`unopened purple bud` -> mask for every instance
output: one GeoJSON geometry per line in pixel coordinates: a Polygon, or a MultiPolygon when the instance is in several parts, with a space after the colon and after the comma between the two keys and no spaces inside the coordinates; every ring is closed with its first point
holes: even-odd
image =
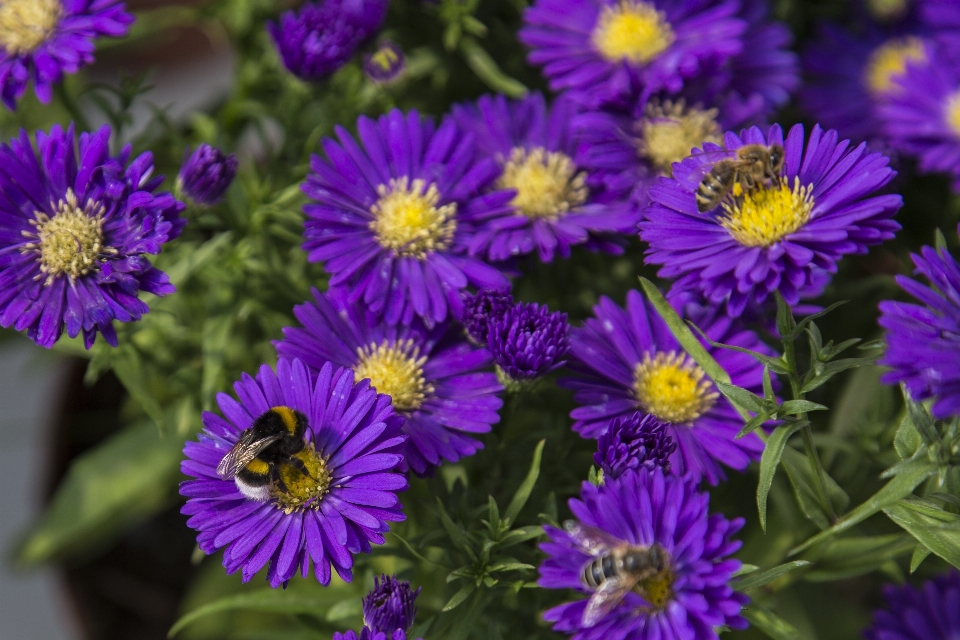
{"type": "Polygon", "coordinates": [[[469,337],[478,344],[486,347],[488,340],[488,334],[491,323],[499,321],[514,304],[512,295],[506,291],[488,289],[484,289],[473,295],[465,296],[463,302],[463,308],[459,318],[465,327],[469,337]]]}
{"type": "Polygon", "coordinates": [[[363,615],[364,625],[375,633],[384,633],[389,638],[393,637],[396,631],[407,633],[413,624],[416,613],[415,601],[420,592],[420,588],[412,590],[408,581],[398,581],[394,576],[383,575],[375,579],[375,586],[363,600],[363,615]]]}
{"type": "Polygon", "coordinates": [[[645,415],[637,411],[630,416],[613,420],[608,430],[598,440],[598,452],[594,454],[594,459],[604,472],[604,478],[617,478],[629,469],[653,469],[660,466],[665,474],[670,472],[670,457],[678,445],[667,431],[667,426],[651,414],[645,415]]]}
{"type": "Polygon", "coordinates": [[[203,143],[187,157],[188,149],[180,171],[178,181],[184,194],[200,204],[213,205],[220,199],[235,177],[237,169],[237,160],[233,154],[226,155],[219,149],[203,143]]]}
{"type": "Polygon", "coordinates": [[[398,78],[405,68],[405,56],[399,46],[388,40],[380,44],[375,52],[364,56],[363,68],[367,76],[374,82],[380,84],[388,83],[398,78]]]}
{"type": "Polygon", "coordinates": [[[535,303],[520,303],[508,309],[500,319],[489,322],[488,347],[493,354],[494,362],[507,377],[514,381],[529,380],[539,377],[563,365],[565,356],[569,349],[569,326],[566,314],[559,312],[550,312],[548,308],[535,303]]]}

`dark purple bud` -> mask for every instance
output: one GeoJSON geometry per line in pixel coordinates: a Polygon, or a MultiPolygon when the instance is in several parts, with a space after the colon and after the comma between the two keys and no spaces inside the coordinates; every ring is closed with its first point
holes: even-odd
{"type": "Polygon", "coordinates": [[[501,319],[514,303],[512,295],[506,291],[484,289],[473,295],[465,296],[463,302],[463,309],[460,315],[459,319],[466,329],[468,336],[478,344],[487,346],[490,323],[501,319]]]}
{"type": "Polygon", "coordinates": [[[233,154],[226,155],[219,149],[203,143],[189,157],[189,148],[185,154],[185,158],[179,174],[178,181],[182,192],[198,203],[209,205],[214,204],[220,199],[235,177],[237,169],[237,160],[233,154]]]}
{"type": "Polygon", "coordinates": [[[410,587],[409,582],[396,580],[395,576],[383,575],[375,579],[374,589],[365,596],[362,603],[364,626],[374,633],[385,633],[387,638],[392,638],[398,630],[405,635],[413,624],[416,613],[415,600],[420,592],[420,588],[414,591],[410,587]]]}
{"type": "Polygon", "coordinates": [[[487,342],[495,363],[508,378],[515,381],[530,380],[541,376],[563,365],[570,346],[568,335],[569,327],[566,314],[559,312],[550,312],[548,308],[535,303],[520,303],[508,309],[501,318],[490,322],[487,342]]]}
{"type": "Polygon", "coordinates": [[[629,417],[614,419],[606,432],[598,440],[598,452],[594,454],[594,460],[603,470],[604,478],[617,478],[629,469],[653,469],[660,466],[665,474],[670,472],[670,457],[678,445],[667,431],[666,424],[659,421],[651,414],[636,413],[629,417]]]}

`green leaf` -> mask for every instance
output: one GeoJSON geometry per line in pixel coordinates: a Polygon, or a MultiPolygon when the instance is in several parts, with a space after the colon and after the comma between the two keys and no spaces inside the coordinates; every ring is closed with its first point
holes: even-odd
{"type": "Polygon", "coordinates": [[[734,385],[721,382],[715,382],[717,388],[731,403],[745,411],[756,413],[762,410],[763,404],[763,400],[748,390],[734,385]]]}
{"type": "MultiPolygon", "coordinates": [[[[336,607],[331,598],[337,592],[329,593],[322,591],[310,594],[291,592],[270,588],[265,588],[228,596],[202,606],[181,617],[171,628],[167,634],[170,639],[186,627],[199,619],[212,614],[228,611],[241,610],[249,610],[269,613],[319,615],[332,604],[331,610],[336,607]]],[[[360,605],[360,599],[356,597],[356,603],[360,605]]]]}
{"type": "MultiPolygon", "coordinates": [[[[833,310],[846,303],[848,301],[839,301],[818,312],[805,317],[798,322],[786,335],[781,334],[784,341],[794,340],[800,333],[804,331],[806,326],[812,321],[829,313],[833,310]]],[[[779,316],[779,300],[778,302],[778,318],[779,316]]],[[[775,292],[778,296],[780,292],[775,292]]]]}
{"type": "Polygon", "coordinates": [[[224,368],[225,352],[234,325],[235,313],[228,313],[209,317],[204,322],[202,334],[202,362],[201,401],[203,410],[212,410],[216,393],[226,386],[225,372],[224,368]]]}
{"type": "Polygon", "coordinates": [[[779,335],[783,338],[791,335],[797,325],[793,315],[792,311],[778,289],[775,293],[775,298],[777,311],[776,314],[776,324],[779,335]]]}
{"type": "Polygon", "coordinates": [[[912,575],[924,560],[928,557],[931,551],[922,544],[917,544],[912,555],[909,570],[912,575]]]}
{"type": "Polygon", "coordinates": [[[752,573],[736,582],[733,585],[738,591],[745,592],[762,586],[796,569],[813,565],[810,561],[798,560],[779,565],[770,569],[758,572],[752,573]]]}
{"type": "Polygon", "coordinates": [[[759,480],[757,490],[757,501],[759,518],[762,529],[766,531],[767,499],[777,468],[780,463],[783,452],[787,442],[794,433],[805,425],[801,423],[790,423],[778,426],[773,432],[768,439],[761,457],[759,472],[759,480]]]}
{"type": "Polygon", "coordinates": [[[874,365],[877,359],[873,357],[863,357],[861,358],[848,358],[829,362],[824,365],[820,373],[803,385],[800,392],[805,393],[818,388],[830,380],[836,375],[848,369],[863,366],[874,365]]]}
{"type": "Polygon", "coordinates": [[[150,390],[147,378],[139,352],[133,346],[127,345],[114,350],[114,354],[110,361],[111,367],[117,377],[131,396],[138,402],[146,414],[155,421],[157,427],[163,429],[163,412],[150,390]]]}
{"type": "Polygon", "coordinates": [[[52,502],[37,524],[33,526],[15,551],[18,562],[35,564],[68,555],[95,544],[103,544],[119,532],[165,508],[174,497],[182,454],[183,439],[171,436],[161,437],[152,423],[144,421],[123,430],[75,459],[57,490],[52,502]]]}
{"type": "Polygon", "coordinates": [[[900,473],[866,501],[845,515],[833,526],[813,536],[803,543],[790,551],[788,555],[795,555],[850,528],[910,494],[916,487],[936,471],[935,465],[923,460],[917,460],[904,466],[900,473]]]}
{"type": "Polygon", "coordinates": [[[905,413],[897,432],[894,441],[894,447],[901,459],[909,459],[914,455],[923,443],[920,435],[913,423],[910,417],[909,413],[905,413]]]}
{"type": "Polygon", "coordinates": [[[526,477],[508,505],[503,520],[513,523],[520,512],[525,505],[539,476],[542,453],[545,444],[545,440],[540,440],[535,449],[530,468],[526,477]]]}
{"type": "Polygon", "coordinates": [[[946,250],[947,244],[946,239],[941,229],[937,228],[935,231],[935,245],[937,249],[942,251],[946,250]]]}
{"type": "Polygon", "coordinates": [[[785,375],[790,372],[784,361],[779,357],[775,357],[742,347],[727,344],[714,341],[695,325],[688,323],[698,333],[701,338],[713,347],[744,353],[749,355],[760,362],[766,367],[781,375],[785,375]]]}
{"type": "Polygon", "coordinates": [[[497,547],[502,549],[539,537],[544,534],[543,528],[538,525],[531,525],[510,531],[498,542],[497,547]]]}
{"type": "Polygon", "coordinates": [[[803,640],[799,631],[794,627],[767,609],[755,604],[752,604],[742,609],[741,613],[750,623],[753,626],[774,640],[803,640]]]}
{"type": "Polygon", "coordinates": [[[460,43],[461,50],[468,65],[479,78],[492,89],[513,98],[523,98],[528,92],[527,87],[517,80],[506,75],[481,45],[471,38],[465,36],[460,43]]]}
{"type": "Polygon", "coordinates": [[[476,588],[476,584],[473,582],[467,582],[442,608],[444,612],[449,611],[457,607],[467,599],[476,588]]]}
{"type": "Polygon", "coordinates": [[[818,582],[843,580],[880,570],[901,556],[911,551],[917,543],[907,534],[894,534],[892,535],[849,537],[833,541],[818,561],[816,568],[805,575],[805,580],[809,582],[818,582]]]}
{"type": "Polygon", "coordinates": [[[442,525],[450,538],[456,545],[473,556],[472,545],[469,539],[463,529],[451,519],[439,497],[436,498],[439,515],[442,525]]]}
{"type": "Polygon", "coordinates": [[[799,415],[806,412],[812,411],[827,410],[829,407],[807,400],[800,399],[796,400],[787,400],[780,405],[778,412],[779,417],[786,416],[799,415]]]}
{"type": "Polygon", "coordinates": [[[955,567],[960,568],[960,527],[955,524],[946,524],[941,520],[925,515],[900,504],[886,506],[883,510],[889,518],[912,535],[916,540],[932,552],[955,567]]]}
{"type": "Polygon", "coordinates": [[[763,410],[755,416],[746,421],[744,425],[738,433],[736,434],[735,439],[741,438],[755,431],[774,416],[775,410],[763,410]]]}

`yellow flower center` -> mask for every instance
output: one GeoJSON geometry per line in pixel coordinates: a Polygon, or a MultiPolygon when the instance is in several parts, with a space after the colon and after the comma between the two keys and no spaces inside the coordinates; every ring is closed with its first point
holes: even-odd
{"type": "Polygon", "coordinates": [[[370,209],[376,219],[369,224],[379,243],[399,256],[412,256],[422,260],[428,253],[447,248],[451,243],[456,227],[456,204],[452,203],[438,207],[441,196],[435,185],[427,185],[423,179],[416,179],[409,183],[407,177],[391,180],[389,185],[381,185],[377,188],[379,199],[370,209]]]}
{"type": "Polygon", "coordinates": [[[104,207],[95,202],[91,201],[81,208],[74,192],[69,188],[64,199],[58,203],[56,213],[51,217],[37,210],[31,223],[37,229],[32,232],[23,232],[25,236],[35,240],[23,246],[23,252],[39,252],[41,273],[46,274],[46,284],[50,284],[57,275],[65,274],[74,280],[98,269],[105,255],[118,253],[114,248],[105,246],[102,230],[104,207]]]}
{"type": "Polygon", "coordinates": [[[813,185],[801,186],[799,178],[795,178],[792,190],[787,178],[781,178],[780,182],[771,187],[761,187],[748,191],[731,203],[722,203],[725,215],[718,220],[741,245],[753,247],[767,247],[773,245],[787,235],[798,230],[809,220],[814,203],[812,196],[813,185]]]}
{"type": "Polygon", "coordinates": [[[576,173],[576,166],[570,157],[560,152],[549,152],[540,147],[529,151],[514,147],[497,184],[499,188],[516,190],[517,194],[510,203],[523,215],[531,219],[544,218],[556,218],[583,204],[589,195],[585,183],[585,172],[576,173]]]}
{"type": "Polygon", "coordinates": [[[882,21],[886,21],[898,18],[904,15],[908,8],[909,0],[867,0],[866,5],[869,13],[878,20],[882,21]]]}
{"type": "Polygon", "coordinates": [[[426,356],[420,356],[419,346],[415,345],[412,338],[392,344],[385,340],[381,345],[372,344],[358,349],[359,362],[354,368],[356,380],[369,378],[372,386],[380,393],[390,395],[395,410],[409,412],[418,409],[426,398],[435,389],[424,380],[423,366],[427,360],[426,356]]]}
{"type": "Polygon", "coordinates": [[[668,567],[667,568],[654,575],[639,582],[635,589],[651,606],[646,610],[660,611],[664,610],[667,603],[672,599],[673,595],[672,586],[676,577],[668,567]]]}
{"type": "Polygon", "coordinates": [[[945,119],[947,124],[956,135],[960,138],[960,88],[948,97],[945,108],[945,119]]]}
{"type": "Polygon", "coordinates": [[[371,63],[377,66],[384,72],[390,71],[393,67],[399,61],[399,57],[396,51],[390,47],[382,47],[370,56],[371,63]]]}
{"type": "Polygon", "coordinates": [[[635,368],[633,390],[636,398],[645,411],[654,415],[662,421],[678,424],[689,423],[706,413],[714,404],[719,394],[711,389],[711,384],[702,369],[684,353],[670,352],[659,352],[652,357],[648,353],[635,368]]]}
{"type": "Polygon", "coordinates": [[[10,54],[22,54],[31,52],[48,39],[61,18],[61,6],[59,0],[1,0],[0,5],[0,45],[10,54]]]}
{"type": "Polygon", "coordinates": [[[925,60],[926,56],[923,43],[918,37],[905,37],[890,40],[875,49],[871,54],[867,62],[865,79],[868,89],[875,94],[886,94],[897,88],[895,82],[904,73],[909,62],[925,60]]]}
{"type": "Polygon", "coordinates": [[[593,43],[605,59],[614,62],[625,61],[635,64],[647,63],[668,48],[675,41],[675,35],[663,12],[658,11],[653,4],[634,0],[621,0],[617,5],[605,7],[601,12],[592,36],[593,43]]]}
{"type": "Polygon", "coordinates": [[[329,492],[332,476],[332,472],[328,465],[328,460],[309,443],[305,448],[294,456],[302,462],[309,475],[304,474],[301,469],[290,464],[282,464],[279,468],[279,474],[286,488],[282,490],[278,482],[271,489],[271,494],[279,508],[288,514],[308,508],[319,509],[322,498],[329,492]]]}
{"type": "Polygon", "coordinates": [[[701,146],[706,142],[720,143],[722,132],[716,120],[718,113],[717,108],[705,110],[694,108],[687,108],[683,99],[675,103],[667,101],[662,104],[654,103],[648,104],[644,118],[636,125],[639,131],[638,150],[641,156],[646,158],[664,175],[672,175],[672,164],[688,157],[692,148],[701,146]]]}

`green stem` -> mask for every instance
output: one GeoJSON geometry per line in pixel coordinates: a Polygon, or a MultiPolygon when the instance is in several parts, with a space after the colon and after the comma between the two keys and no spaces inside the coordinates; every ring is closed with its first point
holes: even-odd
{"type": "MultiPolygon", "coordinates": [[[[815,475],[815,485],[818,498],[832,525],[838,519],[832,504],[828,497],[826,489],[826,475],[813,440],[812,427],[808,424],[801,429],[805,451],[815,475]]],[[[792,340],[784,341],[784,356],[790,372],[789,376],[793,399],[803,399],[805,395],[802,391],[797,371],[795,345],[792,340]]],[[[798,416],[801,420],[806,419],[806,412],[798,416]]]]}

